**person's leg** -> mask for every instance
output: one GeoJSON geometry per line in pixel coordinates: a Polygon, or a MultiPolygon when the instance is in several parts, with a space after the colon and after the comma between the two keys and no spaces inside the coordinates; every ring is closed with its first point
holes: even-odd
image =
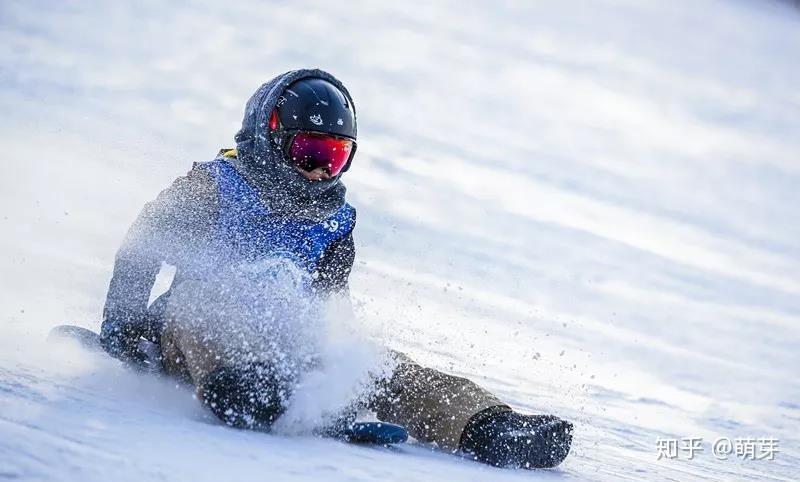
{"type": "MultiPolygon", "coordinates": [[[[193,385],[200,400],[225,423],[235,427],[267,430],[284,410],[284,403],[290,392],[290,383],[267,363],[261,362],[240,363],[241,352],[228,344],[226,340],[218,339],[219,332],[209,329],[208,323],[217,323],[221,320],[201,319],[193,318],[194,314],[182,308],[173,295],[166,304],[164,328],[161,337],[162,358],[165,372],[193,385]]],[[[192,286],[182,285],[181,290],[190,290],[192,286]]],[[[185,283],[199,284],[201,282],[193,281],[185,283]]]]}
{"type": "Polygon", "coordinates": [[[454,451],[458,449],[463,431],[469,420],[476,414],[493,407],[502,407],[508,410],[508,406],[491,393],[467,379],[450,375],[418,364],[403,354],[394,352],[392,356],[397,360],[397,366],[389,378],[381,381],[375,395],[371,399],[369,408],[375,411],[380,420],[405,426],[411,435],[418,440],[425,442],[434,442],[444,449],[454,451]]]}
{"type": "Polygon", "coordinates": [[[374,410],[380,420],[405,426],[413,437],[424,442],[432,442],[449,451],[461,451],[479,461],[493,465],[508,467],[539,468],[553,467],[561,463],[569,452],[572,438],[572,424],[552,415],[522,415],[514,411],[493,394],[469,380],[421,366],[402,354],[392,353],[398,364],[390,377],[381,381],[369,407],[374,410]]]}
{"type": "Polygon", "coordinates": [[[189,328],[188,323],[182,323],[180,319],[167,318],[161,338],[162,361],[166,373],[198,387],[209,374],[224,365],[223,361],[217,354],[220,350],[211,344],[202,340],[202,334],[189,328]]]}

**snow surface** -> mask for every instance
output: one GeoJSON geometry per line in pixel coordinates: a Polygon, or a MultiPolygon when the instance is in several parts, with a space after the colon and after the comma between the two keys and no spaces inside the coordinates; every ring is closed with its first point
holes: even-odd
{"type": "Polygon", "coordinates": [[[3,147],[0,201],[0,480],[71,480],[797,480],[800,475],[800,242],[800,11],[789,2],[747,0],[546,2],[290,2],[49,2],[4,0],[0,6],[0,143],[3,147]],[[350,201],[360,209],[352,289],[363,333],[429,365],[476,379],[521,411],[557,413],[576,422],[574,450],[563,465],[553,471],[503,471],[413,445],[392,449],[363,448],[309,437],[247,433],[217,425],[187,392],[166,381],[135,375],[105,357],[43,341],[49,327],[69,320],[96,330],[115,250],[141,206],[195,161],[208,160],[223,146],[231,146],[246,99],[261,82],[286,69],[315,66],[327,69],[348,84],[359,110],[359,154],[346,178],[350,201]],[[775,461],[716,460],[709,443],[720,437],[777,437],[780,450],[775,461]],[[656,438],[703,437],[704,451],[691,460],[656,460],[656,438]]]}

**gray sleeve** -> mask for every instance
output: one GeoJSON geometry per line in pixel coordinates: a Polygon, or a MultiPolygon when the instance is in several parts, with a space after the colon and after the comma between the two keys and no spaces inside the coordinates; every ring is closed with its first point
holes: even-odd
{"type": "Polygon", "coordinates": [[[186,250],[191,241],[207,235],[210,225],[216,218],[217,195],[213,181],[206,171],[194,167],[186,176],[177,179],[154,200],[146,204],[128,232],[117,254],[103,314],[103,324],[110,323],[117,325],[133,325],[141,323],[146,313],[150,292],[162,263],[178,257],[186,250]]]}
{"type": "Polygon", "coordinates": [[[354,263],[355,255],[355,245],[352,231],[345,236],[334,243],[327,249],[318,265],[317,270],[318,277],[314,281],[313,286],[317,292],[328,294],[340,294],[349,295],[349,285],[348,280],[354,263]]]}

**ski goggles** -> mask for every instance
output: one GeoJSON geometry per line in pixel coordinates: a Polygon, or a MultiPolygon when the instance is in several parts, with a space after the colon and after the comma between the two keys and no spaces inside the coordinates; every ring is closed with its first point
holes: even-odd
{"type": "Polygon", "coordinates": [[[356,143],[352,139],[314,132],[304,131],[295,131],[287,138],[285,144],[285,155],[293,164],[304,170],[309,171],[319,168],[326,168],[330,175],[334,177],[347,170],[354,154],[356,149],[356,143]]]}

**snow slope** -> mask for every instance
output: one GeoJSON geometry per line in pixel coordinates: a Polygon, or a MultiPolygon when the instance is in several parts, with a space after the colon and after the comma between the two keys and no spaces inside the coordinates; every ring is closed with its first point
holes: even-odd
{"type": "Polygon", "coordinates": [[[0,143],[3,147],[0,206],[0,480],[73,480],[797,480],[800,469],[800,354],[800,63],[800,10],[779,1],[710,0],[573,2],[400,2],[380,5],[372,2],[79,2],[4,1],[0,6],[0,143]],[[309,66],[326,68],[348,84],[360,112],[359,155],[346,179],[350,200],[359,210],[357,265],[351,283],[362,327],[370,336],[435,367],[471,377],[522,410],[552,412],[576,421],[575,450],[557,471],[502,471],[412,445],[393,450],[361,448],[323,440],[232,431],[214,423],[189,394],[166,381],[136,376],[110,360],[67,346],[45,345],[48,328],[67,319],[96,329],[116,247],[142,204],[191,166],[231,144],[246,99],[261,82],[286,69],[309,66]],[[716,437],[775,437],[781,441],[776,461],[717,460],[709,451],[716,437]],[[656,438],[702,437],[704,450],[692,460],[656,460],[656,438]]]}

